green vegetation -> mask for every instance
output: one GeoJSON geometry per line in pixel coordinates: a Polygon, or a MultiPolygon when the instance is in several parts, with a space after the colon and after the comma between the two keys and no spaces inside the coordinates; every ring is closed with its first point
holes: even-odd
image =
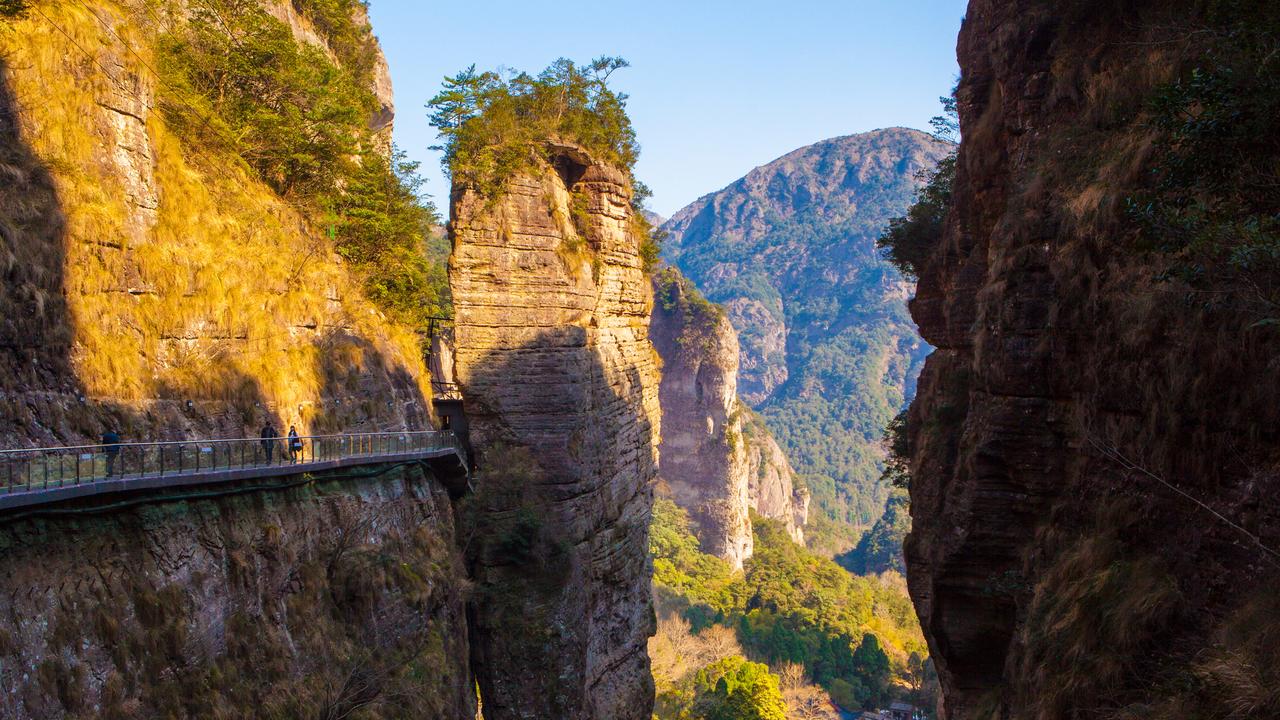
{"type": "Polygon", "coordinates": [[[785,720],[785,710],[777,679],[770,674],[767,666],[751,662],[739,657],[727,657],[699,671],[695,679],[694,686],[703,706],[699,715],[707,720],[785,720]]]}
{"type": "MultiPolygon", "coordinates": [[[[443,89],[429,101],[430,121],[442,137],[442,164],[454,183],[470,187],[492,202],[513,176],[536,169],[538,161],[552,161],[552,143],[570,143],[585,149],[593,159],[623,170],[631,181],[634,231],[641,243],[639,250],[646,271],[652,271],[658,262],[663,234],[650,225],[642,210],[652,191],[631,174],[640,151],[626,108],[627,95],[613,92],[607,84],[611,74],[629,65],[622,57],[600,57],[583,66],[562,57],[536,76],[514,70],[505,77],[494,71],[477,72],[475,65],[445,80],[443,89]]],[[[570,207],[574,221],[579,220],[578,208],[570,207]]]]}
{"type": "Polygon", "coordinates": [[[1150,127],[1157,135],[1151,186],[1127,198],[1128,213],[1140,224],[1143,247],[1170,255],[1169,277],[1183,279],[1198,289],[1230,287],[1236,290],[1228,299],[1267,324],[1280,324],[1280,292],[1273,280],[1280,271],[1280,202],[1274,158],[1280,153],[1280,30],[1280,6],[1264,0],[1227,0],[1207,4],[1200,36],[1207,39],[1198,56],[1178,78],[1158,88],[1150,104],[1150,127]]]}
{"type": "Polygon", "coordinates": [[[376,46],[369,23],[354,21],[358,17],[367,17],[367,0],[290,0],[293,8],[308,19],[335,54],[342,66],[366,86],[371,82],[377,57],[376,46]]]}
{"type": "Polygon", "coordinates": [[[0,17],[15,17],[24,13],[30,4],[25,0],[0,0],[0,17]]]}
{"type": "Polygon", "coordinates": [[[684,351],[701,352],[710,351],[724,317],[724,309],[707,300],[697,288],[674,267],[664,267],[654,274],[655,301],[664,313],[670,315],[678,313],[682,316],[677,326],[683,329],[678,341],[684,351]]]}
{"type": "MultiPolygon", "coordinates": [[[[941,239],[943,224],[950,206],[956,171],[956,150],[939,162],[936,168],[922,171],[915,176],[922,183],[905,215],[892,219],[876,244],[884,251],[887,259],[907,278],[915,279],[941,239]]],[[[957,102],[953,95],[939,98],[945,112],[931,120],[935,136],[942,140],[958,142],[959,130],[957,102]]]]}
{"type": "Polygon", "coordinates": [[[884,513],[851,551],[837,557],[837,562],[851,572],[859,575],[876,574],[892,570],[899,573],[905,573],[905,564],[903,556],[903,542],[910,529],[909,498],[905,489],[895,488],[887,500],[884,513]]]}
{"type": "Polygon", "coordinates": [[[438,260],[426,251],[437,219],[434,207],[420,195],[415,165],[396,152],[389,160],[378,152],[380,142],[369,128],[369,120],[380,107],[370,87],[376,48],[367,24],[355,21],[356,0],[320,0],[294,3],[296,8],[315,23],[321,35],[334,43],[336,65],[322,49],[296,41],[289,28],[255,3],[244,0],[195,0],[186,23],[177,24],[159,40],[158,67],[164,81],[159,103],[169,123],[196,155],[237,156],[283,198],[333,229],[338,251],[364,276],[366,293],[398,320],[423,327],[427,317],[448,311],[447,285],[438,260]]]}
{"type": "Polygon", "coordinates": [[[562,57],[536,77],[523,72],[512,72],[507,78],[495,72],[477,72],[474,65],[444,81],[444,89],[429,101],[431,123],[443,137],[444,167],[455,181],[480,189],[487,197],[496,194],[514,174],[531,169],[536,158],[545,154],[548,140],[579,144],[599,160],[631,172],[640,150],[625,108],[626,96],[608,89],[609,75],[628,65],[622,58],[601,57],[582,67],[562,57]]]}
{"type": "MultiPolygon", "coordinates": [[[[855,577],[833,562],[794,543],[780,523],[754,516],[755,552],[742,574],[734,574],[723,560],[699,552],[685,512],[669,500],[660,497],[655,506],[651,542],[660,615],[678,614],[696,636],[719,633],[731,627],[746,658],[778,667],[795,664],[844,708],[872,708],[899,697],[929,706],[926,684],[925,645],[899,576],[855,577]]],[[[687,707],[697,698],[696,684],[670,682],[667,694],[660,693],[660,708],[687,707]]],[[[707,717],[711,715],[681,715],[673,711],[659,717],[707,717]]],[[[749,714],[724,717],[757,717],[749,714]]]]}

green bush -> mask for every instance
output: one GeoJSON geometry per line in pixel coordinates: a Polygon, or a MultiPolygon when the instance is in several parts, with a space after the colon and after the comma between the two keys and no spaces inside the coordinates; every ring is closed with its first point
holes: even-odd
{"type": "Polygon", "coordinates": [[[1280,293],[1274,279],[1280,271],[1280,197],[1275,160],[1280,154],[1280,55],[1275,49],[1280,41],[1280,5],[1264,0],[1223,0],[1208,4],[1198,36],[1207,39],[1190,68],[1175,80],[1159,88],[1150,104],[1150,126],[1158,138],[1150,186],[1128,197],[1126,205],[1131,218],[1138,222],[1142,247],[1171,257],[1165,277],[1181,279],[1200,289],[1214,285],[1236,289],[1232,295],[1218,295],[1274,320],[1280,313],[1280,293]]]}
{"type": "Polygon", "coordinates": [[[159,69],[164,81],[159,104],[169,122],[199,157],[236,155],[283,198],[331,228],[337,251],[363,276],[366,294],[396,319],[423,328],[429,316],[449,313],[450,304],[442,257],[428,248],[439,241],[431,230],[439,221],[434,207],[421,195],[417,164],[408,162],[401,151],[384,157],[368,123],[379,106],[370,85],[376,48],[367,23],[356,22],[357,0],[296,0],[294,6],[314,22],[321,35],[329,41],[342,64],[334,64],[321,49],[296,41],[288,27],[249,0],[194,0],[187,23],[177,24],[159,39],[159,69]]]}
{"type": "Polygon", "coordinates": [[[29,7],[27,0],[0,0],[0,17],[16,17],[22,15],[29,7]]]}
{"type": "MultiPolygon", "coordinates": [[[[444,89],[429,101],[430,120],[443,139],[443,165],[455,182],[463,182],[490,197],[495,196],[512,176],[530,168],[549,140],[572,142],[586,148],[596,159],[630,172],[640,152],[625,106],[626,96],[611,91],[607,85],[610,74],[628,65],[622,58],[602,57],[583,67],[562,57],[536,77],[523,72],[512,72],[507,78],[495,72],[477,72],[474,65],[445,81],[444,89]]],[[[643,191],[635,193],[642,202],[643,191]]]]}

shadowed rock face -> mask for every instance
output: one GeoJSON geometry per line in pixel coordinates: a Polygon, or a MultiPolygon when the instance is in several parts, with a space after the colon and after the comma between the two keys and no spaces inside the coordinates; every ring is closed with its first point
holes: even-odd
{"type": "MultiPolygon", "coordinates": [[[[1191,286],[1159,278],[1170,260],[1139,249],[1124,199],[1153,181],[1155,130],[1146,115],[1159,86],[1196,66],[1197,43],[1223,35],[1193,30],[1200,18],[1187,2],[1004,2],[972,0],[958,43],[962,77],[957,96],[963,135],[951,213],[910,308],[923,336],[937,350],[926,363],[910,413],[912,530],[905,547],[910,589],[942,681],[947,718],[1225,717],[1224,698],[1252,702],[1247,677],[1266,678],[1274,648],[1260,651],[1257,638],[1277,636],[1275,616],[1259,621],[1258,607],[1275,606],[1275,565],[1250,537],[1205,510],[1206,506],[1273,548],[1280,545],[1277,471],[1276,335],[1251,330],[1247,317],[1231,310],[1231,287],[1214,288],[1224,305],[1201,304],[1191,286]]],[[[1275,696],[1237,717],[1274,717],[1275,696]]]]}
{"type": "Polygon", "coordinates": [[[558,147],[553,160],[511,180],[500,197],[488,202],[467,188],[454,189],[450,277],[454,300],[457,380],[462,385],[478,466],[470,552],[477,595],[473,610],[475,664],[486,718],[649,719],[654,698],[645,643],[653,631],[648,542],[658,427],[658,367],[647,333],[652,294],[639,257],[629,183],[623,173],[594,161],[577,148],[558,147]]]}

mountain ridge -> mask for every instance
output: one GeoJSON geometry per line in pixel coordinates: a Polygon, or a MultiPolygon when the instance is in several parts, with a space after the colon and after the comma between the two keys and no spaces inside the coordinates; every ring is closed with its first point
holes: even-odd
{"type": "Polygon", "coordinates": [[[740,387],[743,400],[760,412],[812,488],[820,511],[812,518],[829,521],[829,532],[819,533],[819,542],[835,552],[849,548],[858,528],[868,525],[880,514],[887,493],[879,485],[879,430],[901,409],[913,390],[913,377],[926,351],[903,307],[908,287],[874,246],[887,221],[905,210],[919,184],[919,175],[949,153],[952,145],[912,128],[895,127],[831,138],[788,152],[675,213],[663,227],[669,234],[663,252],[667,261],[679,268],[714,302],[722,304],[741,338],[740,387]]]}

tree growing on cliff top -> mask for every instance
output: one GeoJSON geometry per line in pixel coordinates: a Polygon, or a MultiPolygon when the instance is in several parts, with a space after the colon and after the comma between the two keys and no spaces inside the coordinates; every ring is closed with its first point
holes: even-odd
{"type": "Polygon", "coordinates": [[[536,77],[524,72],[513,72],[505,76],[496,72],[478,72],[473,65],[455,76],[444,79],[444,89],[429,101],[430,121],[442,137],[443,165],[452,178],[492,195],[510,177],[528,167],[550,138],[579,144],[599,159],[630,172],[640,151],[626,110],[626,95],[614,92],[607,86],[611,74],[629,64],[617,57],[601,57],[582,67],[562,57],[536,77]]]}

